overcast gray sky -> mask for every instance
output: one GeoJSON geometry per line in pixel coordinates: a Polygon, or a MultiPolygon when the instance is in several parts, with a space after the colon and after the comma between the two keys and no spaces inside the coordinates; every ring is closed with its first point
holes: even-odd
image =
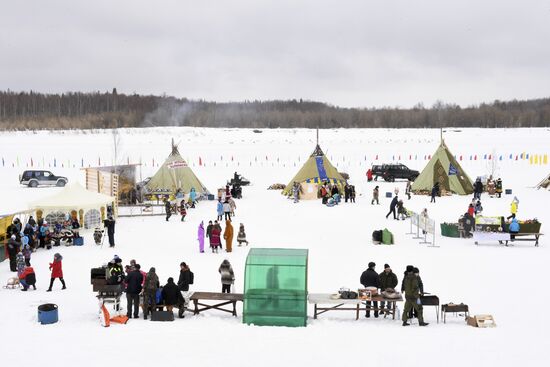
{"type": "Polygon", "coordinates": [[[491,0],[457,0],[299,1],[295,0],[147,1],[98,0],[88,1],[16,1],[0,0],[0,89],[29,90],[48,92],[110,90],[114,87],[124,93],[163,94],[206,100],[227,101],[305,98],[345,106],[371,107],[390,106],[410,107],[419,102],[429,106],[438,100],[466,105],[500,100],[550,97],[550,0],[495,1],[491,0]]]}

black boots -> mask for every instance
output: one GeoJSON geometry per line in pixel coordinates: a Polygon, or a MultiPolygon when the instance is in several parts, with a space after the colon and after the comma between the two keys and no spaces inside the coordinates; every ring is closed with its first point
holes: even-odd
{"type": "Polygon", "coordinates": [[[421,322],[420,321],[419,326],[428,326],[429,324],[430,323],[421,322]]]}
{"type": "Polygon", "coordinates": [[[404,321],[403,322],[402,326],[410,326],[410,324],[408,322],[404,321]]]}
{"type": "MultiPolygon", "coordinates": [[[[48,290],[47,288],[47,292],[51,292],[52,290],[53,285],[55,278],[51,278],[50,280],[50,284],[48,290]]],[[[66,284],[63,278],[59,278],[62,284],[62,290],[65,290],[66,288],[66,284]]],[[[35,288],[36,290],[36,287],[35,288]]]]}

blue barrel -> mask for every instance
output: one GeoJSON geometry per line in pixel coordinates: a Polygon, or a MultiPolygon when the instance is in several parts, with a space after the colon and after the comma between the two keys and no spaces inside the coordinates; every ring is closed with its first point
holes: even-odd
{"type": "Polygon", "coordinates": [[[58,320],[58,306],[54,304],[43,304],[38,307],[38,321],[42,324],[52,324],[57,322],[58,320]]]}
{"type": "Polygon", "coordinates": [[[392,193],[390,192],[386,192],[385,194],[386,198],[392,198],[392,193]]]}

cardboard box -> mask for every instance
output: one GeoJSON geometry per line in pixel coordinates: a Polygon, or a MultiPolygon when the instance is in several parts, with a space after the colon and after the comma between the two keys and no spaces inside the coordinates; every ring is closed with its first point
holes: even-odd
{"type": "Polygon", "coordinates": [[[496,324],[492,315],[476,315],[472,317],[467,317],[466,322],[467,320],[467,325],[475,327],[483,328],[496,327],[496,324]]]}

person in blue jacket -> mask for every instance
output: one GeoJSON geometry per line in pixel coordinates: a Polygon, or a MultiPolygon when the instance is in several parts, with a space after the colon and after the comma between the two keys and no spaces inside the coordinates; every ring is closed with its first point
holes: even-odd
{"type": "Polygon", "coordinates": [[[195,188],[191,188],[190,194],[189,195],[191,202],[192,206],[194,207],[194,206],[196,199],[196,193],[195,188]]]}
{"type": "Polygon", "coordinates": [[[519,233],[520,229],[520,225],[515,216],[516,215],[514,215],[509,225],[509,232],[511,236],[511,239],[514,240],[515,238],[515,234],[519,233]]]}
{"type": "Polygon", "coordinates": [[[219,199],[217,205],[217,220],[222,220],[223,218],[224,213],[223,204],[221,201],[221,199],[219,199]]]}

